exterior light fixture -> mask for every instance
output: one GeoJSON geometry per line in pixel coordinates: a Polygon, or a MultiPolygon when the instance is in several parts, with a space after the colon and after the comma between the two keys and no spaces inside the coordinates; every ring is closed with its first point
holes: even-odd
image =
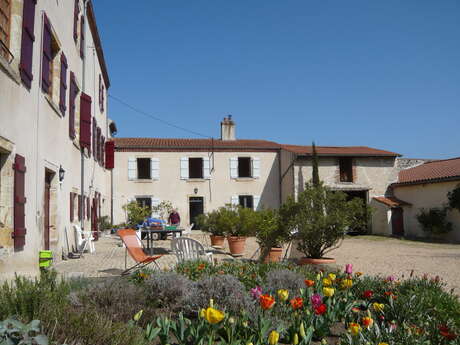
{"type": "Polygon", "coordinates": [[[197,194],[198,192],[198,188],[194,188],[194,194],[197,194]]]}
{"type": "Polygon", "coordinates": [[[61,167],[63,166],[60,166],[59,171],[59,182],[62,183],[64,179],[65,174],[65,170],[61,167]]]}

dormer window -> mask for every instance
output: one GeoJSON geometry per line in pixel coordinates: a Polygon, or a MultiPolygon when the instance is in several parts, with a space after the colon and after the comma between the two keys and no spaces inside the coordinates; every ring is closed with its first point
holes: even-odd
{"type": "Polygon", "coordinates": [[[339,164],[340,182],[353,182],[353,159],[349,157],[344,157],[346,158],[339,158],[339,164]]]}

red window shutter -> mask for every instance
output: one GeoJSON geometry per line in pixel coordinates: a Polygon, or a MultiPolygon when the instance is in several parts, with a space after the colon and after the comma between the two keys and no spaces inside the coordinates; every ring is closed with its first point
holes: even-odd
{"type": "Polygon", "coordinates": [[[101,160],[101,130],[98,126],[97,128],[97,133],[96,142],[95,155],[97,155],[97,161],[100,162],[101,160]]]}
{"type": "Polygon", "coordinates": [[[94,152],[93,151],[94,160],[97,160],[96,152],[97,152],[95,148],[96,148],[96,144],[97,126],[97,122],[95,118],[93,119],[92,134],[92,145],[94,152]]]}
{"type": "Polygon", "coordinates": [[[60,84],[60,98],[59,107],[63,115],[65,115],[66,109],[66,101],[67,79],[67,71],[68,67],[66,58],[63,52],[61,55],[61,63],[60,84]]]}
{"type": "Polygon", "coordinates": [[[101,160],[100,162],[102,167],[106,166],[105,165],[105,138],[103,135],[101,138],[101,160]]]}
{"type": "Polygon", "coordinates": [[[78,93],[78,88],[75,80],[75,76],[73,72],[70,72],[70,82],[69,103],[69,136],[72,140],[75,139],[76,135],[75,130],[75,108],[76,110],[75,101],[76,97],[78,93]]]}
{"type": "Polygon", "coordinates": [[[88,151],[91,150],[91,124],[92,120],[91,111],[91,106],[92,100],[90,96],[82,92],[80,98],[80,146],[83,148],[87,147],[88,151]]]}
{"type": "Polygon", "coordinates": [[[21,44],[20,71],[21,79],[26,87],[29,89],[31,88],[31,83],[33,79],[32,67],[33,45],[35,39],[34,32],[35,12],[36,0],[24,0],[23,5],[23,13],[22,36],[21,44]]]}
{"type": "Polygon", "coordinates": [[[52,55],[51,25],[45,13],[44,15],[43,41],[42,46],[42,69],[41,73],[42,79],[42,90],[46,93],[48,93],[51,82],[51,73],[50,69],[51,65],[52,55]]]}
{"type": "Polygon", "coordinates": [[[105,168],[108,169],[113,169],[114,167],[114,143],[113,141],[109,141],[105,143],[105,168]]]}
{"type": "Polygon", "coordinates": [[[90,196],[88,196],[86,200],[87,202],[87,220],[91,219],[90,218],[91,212],[91,203],[90,196]]]}
{"type": "Polygon", "coordinates": [[[102,113],[104,111],[105,97],[105,87],[103,83],[102,86],[102,93],[101,91],[102,98],[101,105],[101,109],[102,113]]]}
{"type": "Polygon", "coordinates": [[[102,109],[102,78],[100,73],[99,75],[99,107],[101,111],[102,109]]]}
{"type": "Polygon", "coordinates": [[[81,196],[82,195],[78,194],[78,198],[77,199],[78,203],[77,207],[78,213],[78,219],[80,222],[81,218],[81,196]]]}
{"type": "Polygon", "coordinates": [[[82,59],[84,58],[85,48],[85,33],[84,29],[85,27],[84,16],[81,16],[80,23],[81,30],[80,35],[80,55],[82,59]]]}
{"type": "Polygon", "coordinates": [[[14,171],[14,230],[12,236],[14,240],[14,251],[22,251],[25,245],[26,228],[25,225],[25,206],[26,202],[25,193],[25,172],[26,174],[25,158],[17,154],[16,153],[15,160],[13,167],[14,171]]]}
{"type": "Polygon", "coordinates": [[[75,0],[74,9],[74,22],[73,31],[73,35],[75,42],[77,41],[78,37],[78,23],[79,5],[79,0],[75,0]]]}
{"type": "Polygon", "coordinates": [[[70,192],[70,202],[69,204],[70,208],[69,212],[70,218],[70,222],[73,222],[74,218],[74,193],[72,192],[70,192]]]}

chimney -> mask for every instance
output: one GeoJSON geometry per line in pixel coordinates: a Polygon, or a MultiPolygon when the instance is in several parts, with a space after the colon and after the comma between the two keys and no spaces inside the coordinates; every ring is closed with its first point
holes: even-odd
{"type": "Polygon", "coordinates": [[[228,117],[224,117],[223,121],[221,123],[221,140],[225,141],[228,140],[236,140],[236,136],[235,133],[236,127],[235,123],[232,119],[232,115],[228,115],[228,117]]]}

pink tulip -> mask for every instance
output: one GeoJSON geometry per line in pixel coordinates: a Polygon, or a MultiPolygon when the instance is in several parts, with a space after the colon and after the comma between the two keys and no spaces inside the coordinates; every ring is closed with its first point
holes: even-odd
{"type": "Polygon", "coordinates": [[[256,286],[256,287],[251,289],[250,291],[254,299],[258,300],[262,294],[262,288],[260,286],[256,286]]]}
{"type": "Polygon", "coordinates": [[[345,267],[345,273],[348,274],[352,274],[353,270],[353,265],[351,264],[346,264],[345,267]]]}
{"type": "Polygon", "coordinates": [[[388,276],[386,280],[390,282],[394,281],[395,279],[396,278],[392,275],[388,276]]]}
{"type": "Polygon", "coordinates": [[[317,307],[321,305],[322,303],[322,296],[319,294],[313,294],[311,297],[311,302],[313,306],[313,307],[317,307]]]}

